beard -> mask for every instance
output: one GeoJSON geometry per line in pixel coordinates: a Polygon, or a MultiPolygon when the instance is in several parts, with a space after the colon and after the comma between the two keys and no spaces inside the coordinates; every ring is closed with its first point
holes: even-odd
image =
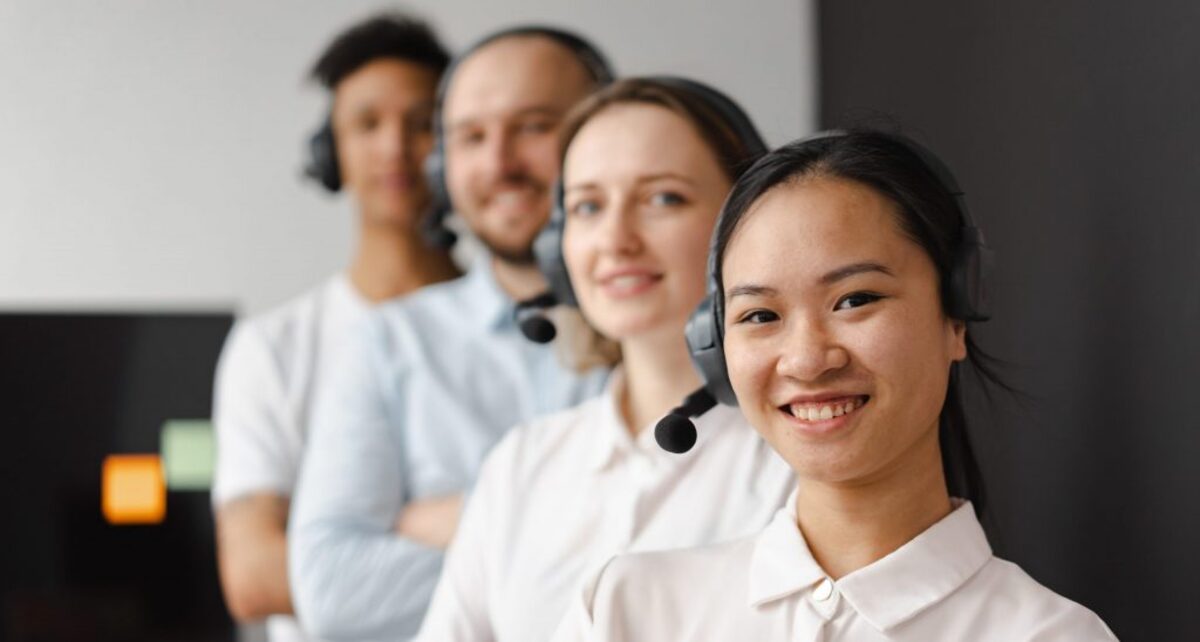
{"type": "Polygon", "coordinates": [[[503,262],[513,266],[528,267],[536,264],[536,258],[533,251],[533,239],[517,248],[512,244],[507,244],[495,239],[489,234],[477,234],[477,237],[491,255],[503,262]]]}
{"type": "MultiPolygon", "coordinates": [[[[516,240],[502,238],[502,234],[495,234],[486,229],[472,230],[491,254],[501,261],[514,266],[525,267],[537,264],[532,245],[538,234],[536,230],[528,239],[516,240]]],[[[521,188],[529,189],[543,195],[548,192],[547,185],[524,172],[508,174],[500,179],[490,190],[494,194],[504,189],[521,188]]]]}

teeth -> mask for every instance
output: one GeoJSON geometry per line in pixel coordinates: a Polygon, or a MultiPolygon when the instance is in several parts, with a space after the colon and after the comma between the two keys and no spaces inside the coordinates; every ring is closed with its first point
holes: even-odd
{"type": "Polygon", "coordinates": [[[857,399],[841,404],[812,406],[797,404],[790,405],[791,412],[796,418],[807,421],[814,421],[827,420],[848,414],[861,407],[861,402],[857,399]]]}
{"type": "Polygon", "coordinates": [[[635,286],[643,282],[645,278],[641,276],[632,275],[630,276],[623,276],[614,278],[609,282],[616,287],[630,287],[635,286]]]}

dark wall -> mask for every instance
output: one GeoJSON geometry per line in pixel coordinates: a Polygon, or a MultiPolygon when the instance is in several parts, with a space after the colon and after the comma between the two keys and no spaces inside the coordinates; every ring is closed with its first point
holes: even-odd
{"type": "Polygon", "coordinates": [[[974,432],[993,499],[992,541],[998,553],[1021,564],[1035,579],[1099,612],[1122,640],[1200,640],[1197,579],[1200,575],[1200,232],[1200,4],[1193,0],[1153,2],[1009,0],[1005,2],[835,1],[820,2],[821,118],[825,128],[875,121],[883,114],[935,149],[954,168],[975,216],[998,254],[994,320],[975,329],[987,347],[1012,363],[1008,378],[1031,395],[1024,401],[1005,399],[979,413],[974,432]]]}

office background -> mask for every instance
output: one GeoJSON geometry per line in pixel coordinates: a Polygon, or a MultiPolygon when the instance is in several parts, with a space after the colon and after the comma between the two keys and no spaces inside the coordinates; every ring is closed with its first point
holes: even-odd
{"type": "MultiPolygon", "coordinates": [[[[1200,569],[1200,397],[1190,389],[1200,378],[1200,220],[1195,211],[1200,198],[1200,5],[1182,0],[1143,3],[1017,0],[1001,3],[772,0],[740,2],[518,0],[486,3],[448,0],[399,5],[428,17],[455,49],[497,26],[532,21],[575,27],[595,39],[622,73],[675,72],[705,79],[742,100],[773,144],[825,126],[894,122],[938,150],[955,169],[999,259],[994,321],[978,330],[987,346],[1011,364],[1008,378],[1030,396],[983,407],[973,431],[992,494],[994,545],[1048,586],[1095,609],[1124,641],[1200,639],[1200,628],[1190,610],[1200,569]]],[[[346,261],[352,241],[352,209],[345,198],[329,198],[299,179],[303,142],[324,112],[327,99],[303,77],[320,48],[341,28],[387,5],[376,2],[131,0],[119,3],[19,0],[0,5],[0,310],[212,310],[261,311],[308,287],[346,261]]]]}
{"type": "Polygon", "coordinates": [[[306,79],[308,69],[336,32],[381,8],[409,9],[429,19],[453,50],[500,26],[537,21],[576,28],[595,40],[621,73],[680,73],[704,79],[742,99],[769,139],[778,143],[816,126],[816,63],[811,0],[756,0],[753,12],[737,1],[697,4],[684,0],[543,0],[386,2],[293,0],[218,1],[148,0],[96,3],[84,0],[0,1],[0,202],[0,273],[17,278],[0,278],[0,306],[145,307],[235,307],[248,313],[263,310],[307,288],[343,264],[351,248],[353,224],[348,198],[328,198],[299,177],[304,142],[326,111],[326,96],[306,79]]]}

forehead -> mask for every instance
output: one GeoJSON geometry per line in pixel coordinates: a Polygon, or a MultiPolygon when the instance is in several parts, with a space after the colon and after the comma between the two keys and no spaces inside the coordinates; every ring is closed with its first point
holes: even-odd
{"type": "Polygon", "coordinates": [[[568,48],[544,36],[512,36],[488,43],[462,61],[453,73],[444,101],[444,117],[447,124],[506,114],[524,109],[539,108],[565,111],[587,94],[591,87],[591,81],[584,66],[568,48]]]}
{"type": "Polygon", "coordinates": [[[568,188],[573,184],[601,181],[605,179],[664,173],[675,173],[708,180],[721,171],[716,159],[689,120],[665,107],[643,103],[618,103],[605,108],[590,119],[578,130],[568,149],[564,164],[564,181],[568,188]]]}
{"type": "Polygon", "coordinates": [[[779,185],[766,193],[749,210],[727,246],[722,263],[723,279],[726,286],[739,282],[776,283],[785,282],[806,283],[847,264],[869,261],[883,264],[898,274],[918,262],[931,263],[919,246],[901,230],[895,204],[875,190],[855,181],[840,178],[814,177],[779,185]]]}
{"type": "Polygon", "coordinates": [[[408,105],[431,104],[436,85],[437,75],[430,67],[412,62],[391,58],[380,58],[366,64],[345,77],[334,89],[334,110],[340,107],[353,109],[365,106],[381,106],[385,104],[393,104],[403,107],[408,105]]]}

